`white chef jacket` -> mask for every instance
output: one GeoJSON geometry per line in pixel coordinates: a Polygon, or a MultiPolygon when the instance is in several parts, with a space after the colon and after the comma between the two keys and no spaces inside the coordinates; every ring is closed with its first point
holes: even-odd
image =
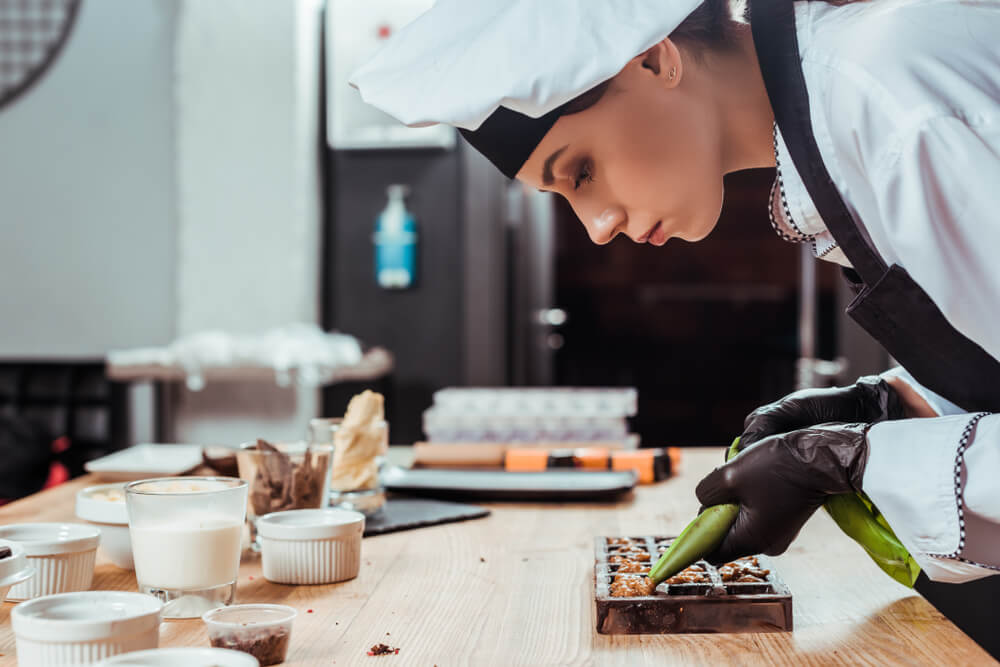
{"type": "MultiPolygon", "coordinates": [[[[887,264],[898,263],[923,288],[953,326],[995,358],[1000,358],[1000,19],[1000,0],[875,0],[837,7],[823,2],[796,2],[796,20],[802,67],[809,96],[812,127],[824,164],[852,214],[863,226],[887,264]]],[[[1000,415],[985,416],[970,430],[972,416],[918,384],[903,368],[888,372],[908,382],[942,416],[880,423],[869,430],[870,453],[862,486],[931,580],[961,582],[993,574],[1000,568],[1000,415]]],[[[779,135],[776,148],[789,216],[772,200],[779,224],[813,236],[817,255],[849,266],[809,198],[779,135]]]]}

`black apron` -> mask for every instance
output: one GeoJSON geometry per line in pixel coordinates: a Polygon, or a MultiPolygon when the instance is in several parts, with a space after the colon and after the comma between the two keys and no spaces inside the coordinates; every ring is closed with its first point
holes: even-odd
{"type": "MultiPolygon", "coordinates": [[[[751,0],[751,28],[763,78],[778,126],[794,164],[820,216],[854,268],[844,272],[857,295],[846,311],[923,385],[969,412],[1000,411],[1000,363],[953,327],[920,286],[898,265],[887,266],[864,230],[854,220],[825,168],[811,128],[808,94],[801,66],[792,0],[751,0]]],[[[996,601],[1000,599],[1000,575],[964,584],[937,584],[922,574],[916,589],[995,657],[1000,656],[1000,636],[992,620],[996,601]]],[[[957,447],[957,442],[943,445],[957,447]]]]}

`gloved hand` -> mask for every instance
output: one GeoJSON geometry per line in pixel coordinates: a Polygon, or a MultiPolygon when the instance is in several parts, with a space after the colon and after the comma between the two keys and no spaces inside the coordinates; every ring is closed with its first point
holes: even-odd
{"type": "Polygon", "coordinates": [[[903,403],[894,389],[883,379],[877,376],[864,376],[852,386],[833,388],[808,389],[795,392],[777,401],[754,410],[745,420],[743,433],[738,446],[741,450],[769,436],[826,423],[835,422],[851,423],[858,422],[871,423],[902,418],[904,414],[903,403]]]}
{"type": "Polygon", "coordinates": [[[708,557],[711,562],[726,562],[739,557],[760,553],[776,555],[785,551],[806,521],[829,495],[860,491],[868,453],[866,434],[870,425],[829,423],[768,437],[745,449],[727,463],[715,469],[698,484],[696,494],[703,507],[725,503],[739,503],[740,509],[733,525],[715,552],[708,557]]]}

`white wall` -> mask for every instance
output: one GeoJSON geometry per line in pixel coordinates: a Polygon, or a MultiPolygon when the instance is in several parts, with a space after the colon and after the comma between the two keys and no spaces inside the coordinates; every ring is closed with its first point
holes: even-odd
{"type": "Polygon", "coordinates": [[[300,17],[316,11],[315,3],[260,0],[187,0],[181,4],[177,40],[177,120],[179,208],[179,335],[217,326],[232,331],[252,331],[297,320],[316,321],[318,299],[317,267],[319,258],[318,199],[318,45],[305,27],[305,40],[298,38],[300,17]]]}
{"type": "MultiPolygon", "coordinates": [[[[276,2],[269,0],[184,0],[178,17],[176,70],[179,249],[177,330],[180,335],[212,328],[249,333],[297,321],[318,322],[320,237],[319,136],[319,5],[318,1],[276,2]]],[[[316,392],[262,385],[209,385],[201,392],[178,391],[174,437],[189,442],[232,442],[259,437],[280,439],[303,436],[308,419],[316,415],[319,400],[316,392]]]]}
{"type": "Polygon", "coordinates": [[[88,0],[83,2],[75,30],[53,67],[25,96],[0,111],[0,357],[70,357],[101,356],[110,348],[165,343],[174,335],[175,304],[174,283],[176,220],[174,167],[173,84],[173,41],[176,4],[159,0],[88,0]]]}
{"type": "MultiPolygon", "coordinates": [[[[179,335],[212,328],[251,333],[296,321],[318,322],[320,212],[318,91],[319,73],[319,0],[85,0],[73,35],[51,71],[26,97],[0,112],[0,357],[100,357],[110,349],[165,344],[179,335]]],[[[255,437],[282,438],[300,436],[319,405],[317,392],[282,389],[262,383],[244,385],[210,384],[203,393],[175,392],[174,436],[181,442],[232,442],[255,437]]],[[[148,415],[151,398],[132,408],[148,415]]]]}

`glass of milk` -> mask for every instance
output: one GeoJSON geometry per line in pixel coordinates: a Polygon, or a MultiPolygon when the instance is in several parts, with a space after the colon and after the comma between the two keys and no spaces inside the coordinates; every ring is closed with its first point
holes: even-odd
{"type": "Polygon", "coordinates": [[[138,589],[164,601],[164,618],[194,618],[213,608],[231,604],[234,600],[240,560],[242,531],[246,516],[248,483],[240,479],[219,477],[177,477],[145,480],[130,483],[125,488],[126,501],[138,589]]]}

